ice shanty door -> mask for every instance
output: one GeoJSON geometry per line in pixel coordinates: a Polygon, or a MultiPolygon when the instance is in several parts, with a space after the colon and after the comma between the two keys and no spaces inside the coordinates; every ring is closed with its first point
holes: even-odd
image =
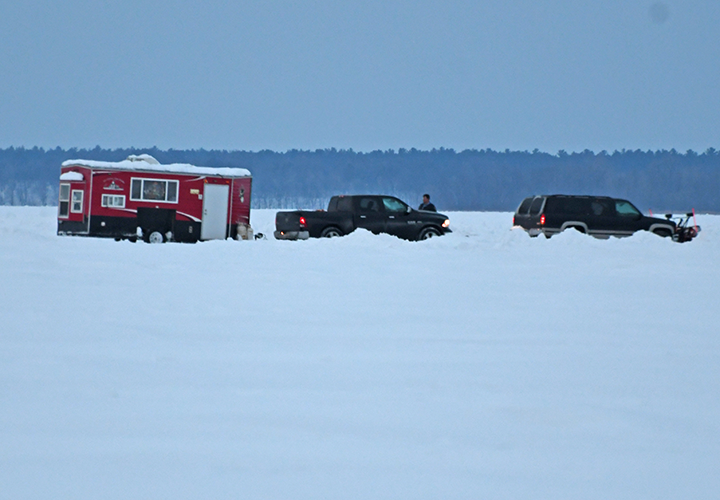
{"type": "Polygon", "coordinates": [[[228,207],[229,197],[229,185],[205,184],[203,196],[203,211],[201,231],[201,240],[220,239],[225,239],[227,230],[228,207]]]}

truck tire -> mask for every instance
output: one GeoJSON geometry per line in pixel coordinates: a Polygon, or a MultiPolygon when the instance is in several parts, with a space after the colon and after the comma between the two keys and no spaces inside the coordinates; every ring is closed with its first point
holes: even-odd
{"type": "Polygon", "coordinates": [[[343,236],[342,232],[339,228],[332,226],[323,229],[321,233],[321,237],[326,238],[338,237],[343,236]]]}
{"type": "Polygon", "coordinates": [[[418,237],[418,241],[430,239],[436,237],[441,236],[441,233],[436,228],[432,227],[423,228],[418,237]]]}

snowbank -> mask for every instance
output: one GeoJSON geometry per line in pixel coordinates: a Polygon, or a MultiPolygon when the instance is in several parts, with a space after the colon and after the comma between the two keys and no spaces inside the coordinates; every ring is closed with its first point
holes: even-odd
{"type": "MultiPolygon", "coordinates": [[[[720,488],[720,353],[718,300],[720,217],[699,216],[703,231],[697,240],[683,246],[649,234],[601,241],[569,231],[546,241],[510,229],[512,214],[450,213],[453,234],[417,244],[359,231],[345,238],[296,242],[268,240],[155,245],[55,235],[55,209],[0,207],[0,398],[0,490],[6,498],[483,498],[712,498],[720,488]]],[[[254,230],[271,235],[274,211],[253,211],[254,230]]]]}

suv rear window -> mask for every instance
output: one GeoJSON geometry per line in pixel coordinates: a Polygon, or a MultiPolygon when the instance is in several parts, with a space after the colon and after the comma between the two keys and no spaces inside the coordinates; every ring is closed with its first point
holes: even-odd
{"type": "Polygon", "coordinates": [[[544,197],[536,197],[532,202],[532,203],[530,207],[530,215],[532,216],[537,215],[539,214],[542,207],[544,201],[544,197]]]}
{"type": "Polygon", "coordinates": [[[533,200],[533,198],[525,198],[517,210],[517,214],[521,214],[523,215],[527,214],[528,211],[533,200]]]}

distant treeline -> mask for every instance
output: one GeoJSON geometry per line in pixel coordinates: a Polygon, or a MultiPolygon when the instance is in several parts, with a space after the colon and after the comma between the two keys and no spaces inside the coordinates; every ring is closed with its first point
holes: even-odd
{"type": "Polygon", "coordinates": [[[622,150],[611,152],[548,153],[537,151],[454,150],[442,148],[429,151],[410,149],[364,152],[330,149],[310,151],[292,150],[286,152],[262,151],[257,152],[214,150],[107,149],[12,148],[0,149],[0,205],[56,205],[60,164],[67,159],[82,159],[121,161],[131,154],[149,153],[162,163],[189,163],[201,166],[247,168],[253,173],[253,208],[322,208],[333,194],[370,193],[394,194],[414,205],[419,204],[421,195],[427,192],[440,210],[514,210],[523,197],[535,194],[589,194],[606,195],[631,199],[641,210],[668,211],[683,211],[693,208],[699,211],[720,212],[720,153],[712,148],[702,153],[695,152],[622,150]]]}

